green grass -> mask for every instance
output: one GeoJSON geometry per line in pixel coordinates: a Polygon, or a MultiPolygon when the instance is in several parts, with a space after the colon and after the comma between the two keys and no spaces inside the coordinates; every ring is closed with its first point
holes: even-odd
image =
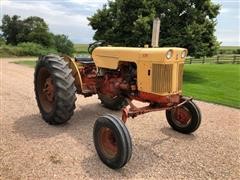
{"type": "Polygon", "coordinates": [[[225,50],[233,50],[240,49],[240,46],[221,46],[220,49],[225,50]]]}
{"type": "Polygon", "coordinates": [[[187,96],[192,96],[197,99],[205,101],[229,106],[233,107],[240,108],[240,65],[236,65],[226,64],[222,65],[212,64],[193,64],[191,65],[185,65],[183,94],[187,96]]]}
{"type": "Polygon", "coordinates": [[[88,54],[88,50],[86,49],[88,49],[88,45],[86,44],[74,44],[75,53],[78,54],[88,54]]]}
{"type": "MultiPolygon", "coordinates": [[[[196,99],[200,100],[228,106],[238,108],[240,108],[240,65],[224,64],[193,64],[189,65],[185,65],[184,76],[184,82],[183,91],[184,95],[193,97],[196,99]]],[[[25,60],[27,61],[18,61],[13,63],[25,65],[31,67],[35,67],[36,61],[25,60]]]]}
{"type": "Polygon", "coordinates": [[[16,61],[12,63],[23,65],[25,65],[29,67],[33,67],[31,68],[35,67],[36,63],[36,61],[30,60],[25,60],[21,61],[16,61]]]}

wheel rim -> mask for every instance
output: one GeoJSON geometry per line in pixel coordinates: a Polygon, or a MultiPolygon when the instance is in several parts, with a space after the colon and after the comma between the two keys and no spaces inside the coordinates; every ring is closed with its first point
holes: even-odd
{"type": "Polygon", "coordinates": [[[39,70],[39,84],[40,82],[38,89],[39,98],[41,105],[44,110],[44,111],[48,112],[48,113],[52,111],[54,103],[55,97],[55,87],[53,81],[53,79],[50,73],[47,69],[47,68],[44,67],[39,70]]]}
{"type": "Polygon", "coordinates": [[[118,152],[118,148],[116,138],[112,130],[108,128],[105,127],[100,129],[99,140],[100,148],[103,153],[107,158],[112,159],[116,156],[118,152]]]}
{"type": "Polygon", "coordinates": [[[53,102],[54,96],[54,88],[53,81],[51,77],[50,77],[46,79],[44,86],[43,92],[46,97],[46,98],[49,102],[53,102]]]}
{"type": "Polygon", "coordinates": [[[185,107],[180,107],[176,109],[172,112],[172,114],[173,118],[172,118],[175,124],[180,127],[187,127],[191,121],[192,117],[190,111],[185,107]]]}

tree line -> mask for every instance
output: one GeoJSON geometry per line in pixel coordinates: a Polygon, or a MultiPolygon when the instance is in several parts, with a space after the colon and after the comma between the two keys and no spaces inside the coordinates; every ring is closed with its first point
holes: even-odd
{"type": "Polygon", "coordinates": [[[8,15],[4,15],[2,19],[2,24],[0,28],[2,32],[1,37],[2,42],[5,41],[7,45],[8,44],[15,46],[24,43],[36,43],[32,45],[38,46],[39,45],[43,47],[44,48],[48,48],[53,49],[60,53],[65,54],[72,55],[74,51],[74,44],[69,40],[67,36],[62,34],[60,35],[56,35],[50,32],[47,23],[41,18],[36,16],[26,17],[28,18],[22,20],[20,16],[16,15],[13,15],[12,17],[8,15]]]}
{"type": "Polygon", "coordinates": [[[94,36],[94,40],[105,40],[109,43],[121,46],[142,46],[145,44],[151,44],[152,23],[154,18],[157,17],[161,17],[161,23],[160,46],[175,47],[183,47],[188,49],[191,56],[199,57],[204,56],[211,56],[217,53],[220,44],[214,34],[216,23],[216,18],[219,13],[220,5],[214,3],[210,0],[175,0],[171,1],[167,0],[116,0],[114,1],[109,1],[103,8],[98,10],[94,15],[88,18],[92,27],[96,32],[94,36]]]}

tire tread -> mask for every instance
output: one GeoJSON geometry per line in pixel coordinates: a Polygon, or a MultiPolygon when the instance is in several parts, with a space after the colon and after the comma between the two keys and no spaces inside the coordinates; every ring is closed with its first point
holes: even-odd
{"type": "Polygon", "coordinates": [[[47,55],[49,56],[45,56],[41,57],[37,63],[35,70],[34,78],[35,92],[38,106],[42,115],[43,119],[48,123],[53,125],[62,124],[68,121],[74,113],[75,108],[76,94],[75,96],[76,88],[74,84],[74,79],[71,72],[72,72],[70,68],[69,70],[68,64],[62,57],[51,55],[47,55]],[[37,83],[38,71],[41,67],[46,67],[50,72],[55,82],[56,92],[55,96],[56,100],[55,108],[51,114],[45,112],[41,106],[41,104],[38,95],[37,83]]]}

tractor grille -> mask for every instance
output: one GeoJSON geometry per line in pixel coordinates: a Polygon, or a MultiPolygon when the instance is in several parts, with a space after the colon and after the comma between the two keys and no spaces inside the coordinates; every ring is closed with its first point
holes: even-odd
{"type": "Polygon", "coordinates": [[[152,91],[156,93],[167,93],[172,91],[172,84],[173,64],[153,64],[152,67],[152,91]]]}
{"type": "Polygon", "coordinates": [[[178,75],[178,91],[182,90],[183,78],[183,70],[184,64],[179,64],[178,75]]]}

